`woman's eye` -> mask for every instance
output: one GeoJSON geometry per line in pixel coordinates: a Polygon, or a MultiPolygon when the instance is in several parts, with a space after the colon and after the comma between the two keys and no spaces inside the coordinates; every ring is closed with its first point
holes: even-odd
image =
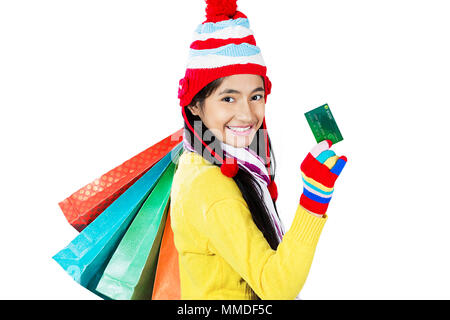
{"type": "Polygon", "coordinates": [[[228,102],[233,102],[229,100],[234,98],[231,97],[226,97],[221,100],[228,102]]]}
{"type": "Polygon", "coordinates": [[[258,100],[262,99],[262,95],[256,95],[252,97],[253,99],[254,100],[258,100]],[[259,97],[259,99],[255,99],[255,97],[259,97]]]}

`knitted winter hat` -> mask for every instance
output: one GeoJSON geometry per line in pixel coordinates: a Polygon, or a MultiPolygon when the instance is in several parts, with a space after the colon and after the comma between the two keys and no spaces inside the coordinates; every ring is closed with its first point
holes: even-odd
{"type": "Polygon", "coordinates": [[[219,78],[236,74],[256,74],[264,77],[265,99],[271,90],[271,83],[266,74],[267,69],[264,62],[260,49],[256,44],[247,16],[237,10],[237,0],[206,0],[206,20],[196,28],[190,48],[185,76],[179,82],[178,98],[182,107],[188,105],[196,94],[209,83],[219,78]]]}
{"type": "MultiPolygon", "coordinates": [[[[178,96],[184,119],[188,123],[184,110],[198,92],[208,84],[217,79],[236,74],[253,74],[264,77],[265,101],[271,90],[271,83],[266,74],[267,70],[260,50],[256,43],[246,15],[237,10],[237,0],[206,0],[206,20],[196,28],[190,48],[185,76],[179,81],[178,96]]],[[[239,169],[237,162],[234,158],[221,159],[198,135],[193,128],[189,127],[194,134],[211,153],[215,157],[222,161],[221,172],[228,177],[234,177],[239,169]]],[[[277,188],[275,182],[271,181],[268,187],[273,200],[277,200],[277,188]]],[[[270,154],[267,136],[265,136],[268,163],[267,166],[270,173],[270,154]]],[[[263,129],[267,131],[264,117],[263,124],[263,129]]]]}

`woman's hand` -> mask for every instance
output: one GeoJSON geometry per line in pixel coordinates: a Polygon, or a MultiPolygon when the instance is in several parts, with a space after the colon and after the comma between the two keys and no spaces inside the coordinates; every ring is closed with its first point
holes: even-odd
{"type": "Polygon", "coordinates": [[[334,185],[336,180],[342,171],[347,162],[346,156],[342,156],[338,157],[330,148],[332,144],[331,140],[324,140],[319,143],[311,150],[303,161],[300,167],[304,186],[302,194],[300,198],[300,205],[311,213],[322,217],[326,212],[334,190],[334,185]]]}

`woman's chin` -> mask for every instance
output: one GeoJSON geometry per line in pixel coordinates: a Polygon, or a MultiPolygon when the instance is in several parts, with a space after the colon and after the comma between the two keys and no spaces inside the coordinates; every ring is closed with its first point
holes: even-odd
{"type": "Polygon", "coordinates": [[[227,144],[235,147],[238,148],[248,147],[251,143],[253,139],[254,135],[255,134],[251,134],[247,136],[241,136],[227,135],[225,141],[223,141],[227,144]]]}

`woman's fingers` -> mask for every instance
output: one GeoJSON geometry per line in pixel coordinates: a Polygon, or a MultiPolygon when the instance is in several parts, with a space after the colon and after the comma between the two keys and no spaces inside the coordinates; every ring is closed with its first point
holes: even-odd
{"type": "Polygon", "coordinates": [[[347,162],[347,157],[343,155],[344,156],[339,157],[335,165],[332,167],[331,172],[337,175],[338,176],[340,175],[347,162]]]}
{"type": "Polygon", "coordinates": [[[338,157],[335,152],[329,149],[332,145],[332,140],[324,140],[314,146],[303,161],[300,167],[302,174],[306,177],[318,182],[322,186],[326,188],[333,188],[336,180],[346,164],[347,160],[346,156],[342,156],[338,157]]]}
{"type": "Polygon", "coordinates": [[[327,169],[331,169],[336,163],[339,157],[336,155],[335,155],[331,157],[326,160],[323,164],[329,168],[327,169]]]}
{"type": "Polygon", "coordinates": [[[330,140],[324,140],[314,146],[314,148],[310,151],[311,155],[315,158],[317,158],[318,155],[324,151],[329,149],[331,146],[332,145],[332,141],[330,140]]]}
{"type": "Polygon", "coordinates": [[[331,140],[324,140],[316,145],[311,151],[311,154],[322,164],[323,164],[329,168],[333,174],[339,175],[341,173],[347,162],[346,156],[338,157],[333,150],[329,149],[332,144],[331,140]]]}
{"type": "Polygon", "coordinates": [[[323,164],[329,158],[336,155],[334,151],[330,149],[328,150],[326,150],[320,153],[316,158],[319,162],[323,164]]]}

